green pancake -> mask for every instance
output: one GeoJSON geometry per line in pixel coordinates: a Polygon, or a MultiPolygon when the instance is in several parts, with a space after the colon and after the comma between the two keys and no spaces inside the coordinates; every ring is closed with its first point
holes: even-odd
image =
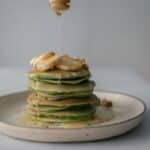
{"type": "Polygon", "coordinates": [[[94,88],[95,85],[93,81],[89,81],[87,82],[75,85],[69,85],[57,84],[59,85],[55,84],[52,84],[44,82],[37,81],[31,80],[30,80],[29,84],[29,88],[35,91],[44,93],[52,95],[64,95],[77,93],[78,95],[78,91],[80,93],[92,92],[94,88]]]}
{"type": "Polygon", "coordinates": [[[37,92],[39,95],[50,98],[52,100],[58,100],[72,98],[84,98],[90,96],[92,93],[92,91],[87,91],[85,92],[77,92],[79,93],[75,92],[73,93],[69,93],[55,94],[50,94],[47,92],[37,92]]]}
{"type": "MultiPolygon", "coordinates": [[[[30,109],[37,112],[46,112],[44,113],[49,112],[55,112],[65,110],[69,111],[67,110],[81,110],[89,106],[91,104],[79,104],[81,105],[69,106],[61,106],[63,107],[52,106],[38,105],[28,105],[28,109],[30,109]]],[[[94,107],[94,104],[93,105],[94,107]]]]}
{"type": "Polygon", "coordinates": [[[39,112],[54,112],[64,110],[68,108],[66,107],[59,107],[53,106],[49,106],[37,105],[39,106],[34,105],[30,105],[29,104],[28,109],[39,112]]]}
{"type": "Polygon", "coordinates": [[[82,122],[83,124],[83,121],[91,120],[93,117],[93,115],[86,115],[88,116],[80,117],[81,118],[77,117],[76,118],[74,117],[63,117],[65,118],[51,117],[48,118],[44,117],[40,117],[32,116],[32,121],[33,119],[34,123],[38,122],[36,123],[67,123],[78,122],[82,122]]]}
{"type": "Polygon", "coordinates": [[[90,76],[90,73],[88,69],[83,68],[77,71],[67,71],[63,70],[55,69],[48,71],[40,71],[34,70],[28,73],[29,81],[29,82],[28,86],[30,91],[32,91],[32,92],[28,98],[28,103],[27,107],[26,114],[33,119],[33,122],[42,123],[52,123],[56,124],[65,123],[73,123],[90,120],[93,119],[96,111],[96,106],[99,105],[99,99],[95,96],[97,95],[92,94],[95,86],[94,82],[89,80],[90,76]]]}
{"type": "Polygon", "coordinates": [[[74,84],[72,85],[77,84],[78,84],[88,80],[89,78],[89,76],[84,77],[80,78],[72,79],[50,79],[38,78],[34,76],[35,77],[28,77],[31,79],[37,81],[45,82],[49,83],[58,84],[74,84]]]}
{"type": "Polygon", "coordinates": [[[93,94],[88,97],[84,98],[73,98],[65,99],[57,101],[58,100],[52,100],[46,97],[40,96],[40,95],[36,93],[33,93],[29,95],[28,99],[28,103],[29,105],[44,106],[62,107],[67,107],[78,106],[85,105],[89,104],[96,105],[96,106],[100,104],[100,100],[97,96],[93,94]]]}
{"type": "Polygon", "coordinates": [[[33,71],[29,72],[29,78],[33,79],[46,80],[68,80],[81,78],[88,77],[90,76],[90,72],[86,69],[81,69],[83,70],[75,71],[70,71],[58,70],[54,70],[47,72],[41,72],[33,71]]]}
{"type": "Polygon", "coordinates": [[[95,114],[96,108],[94,106],[88,105],[90,106],[87,106],[81,109],[82,110],[78,109],[66,110],[62,111],[52,112],[43,112],[37,111],[30,109],[28,111],[29,114],[37,118],[37,120],[49,122],[67,122],[78,121],[90,119],[92,116],[93,118],[94,112],[95,114]]]}

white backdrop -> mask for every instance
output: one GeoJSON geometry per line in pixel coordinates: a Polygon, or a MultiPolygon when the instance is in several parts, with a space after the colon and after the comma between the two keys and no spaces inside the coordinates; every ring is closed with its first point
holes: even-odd
{"type": "Polygon", "coordinates": [[[150,80],[150,70],[149,66],[150,62],[150,52],[149,48],[150,44],[150,0],[72,0],[72,7],[70,11],[65,13],[63,17],[59,19],[48,9],[48,0],[0,0],[0,65],[6,65],[19,66],[27,65],[30,58],[35,55],[43,51],[51,50],[55,50],[76,55],[80,55],[86,57],[88,61],[91,65],[108,65],[133,67],[134,68],[150,80]],[[61,33],[58,39],[58,21],[61,25],[61,33]]]}

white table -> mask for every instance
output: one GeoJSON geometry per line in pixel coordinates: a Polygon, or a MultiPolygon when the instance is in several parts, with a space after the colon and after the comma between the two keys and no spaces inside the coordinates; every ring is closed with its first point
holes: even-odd
{"type": "MultiPolygon", "coordinates": [[[[137,129],[131,132],[119,137],[103,141],[92,142],[84,143],[63,143],[59,144],[53,143],[40,143],[24,141],[19,140],[8,137],[4,135],[0,135],[0,150],[29,150],[27,149],[36,150],[54,150],[52,149],[59,150],[57,149],[66,150],[70,149],[73,150],[100,150],[98,149],[107,150],[109,149],[114,150],[124,150],[131,149],[133,150],[150,149],[150,109],[149,111],[150,103],[150,83],[145,81],[134,71],[130,69],[126,68],[106,67],[108,68],[102,67],[93,67],[92,71],[93,75],[93,79],[95,80],[97,84],[96,89],[104,90],[108,90],[121,92],[131,94],[138,97],[142,99],[146,102],[148,109],[143,122],[137,129]]],[[[0,95],[6,94],[6,93],[18,91],[26,89],[27,85],[27,74],[26,76],[27,69],[21,68],[0,67],[0,95]]]]}

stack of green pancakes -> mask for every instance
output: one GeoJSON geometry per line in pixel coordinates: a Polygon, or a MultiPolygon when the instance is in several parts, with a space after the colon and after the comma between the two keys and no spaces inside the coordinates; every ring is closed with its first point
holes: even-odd
{"type": "Polygon", "coordinates": [[[34,121],[42,123],[67,123],[80,122],[87,121],[93,119],[96,111],[96,106],[99,105],[99,99],[93,93],[94,87],[95,85],[93,81],[89,80],[90,76],[90,73],[88,69],[84,68],[81,69],[77,71],[68,71],[56,69],[48,71],[33,71],[29,72],[29,88],[31,92],[31,93],[28,98],[28,103],[27,112],[34,120],[34,121]]]}

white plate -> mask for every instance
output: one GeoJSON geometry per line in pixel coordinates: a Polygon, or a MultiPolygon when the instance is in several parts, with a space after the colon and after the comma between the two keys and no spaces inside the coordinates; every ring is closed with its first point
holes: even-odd
{"type": "Polygon", "coordinates": [[[33,128],[17,126],[15,123],[18,116],[22,111],[26,104],[26,100],[28,93],[27,91],[23,91],[25,92],[14,93],[4,96],[0,97],[0,131],[5,134],[9,136],[21,139],[28,140],[46,142],[70,142],[85,141],[100,140],[120,135],[136,127],[141,121],[143,117],[146,108],[145,107],[144,103],[142,101],[135,97],[124,94],[111,92],[95,92],[95,93],[98,97],[103,98],[110,99],[113,103],[113,109],[114,115],[115,117],[110,121],[100,124],[97,125],[93,127],[89,127],[77,129],[72,129],[52,128],[54,129],[33,128]]]}

